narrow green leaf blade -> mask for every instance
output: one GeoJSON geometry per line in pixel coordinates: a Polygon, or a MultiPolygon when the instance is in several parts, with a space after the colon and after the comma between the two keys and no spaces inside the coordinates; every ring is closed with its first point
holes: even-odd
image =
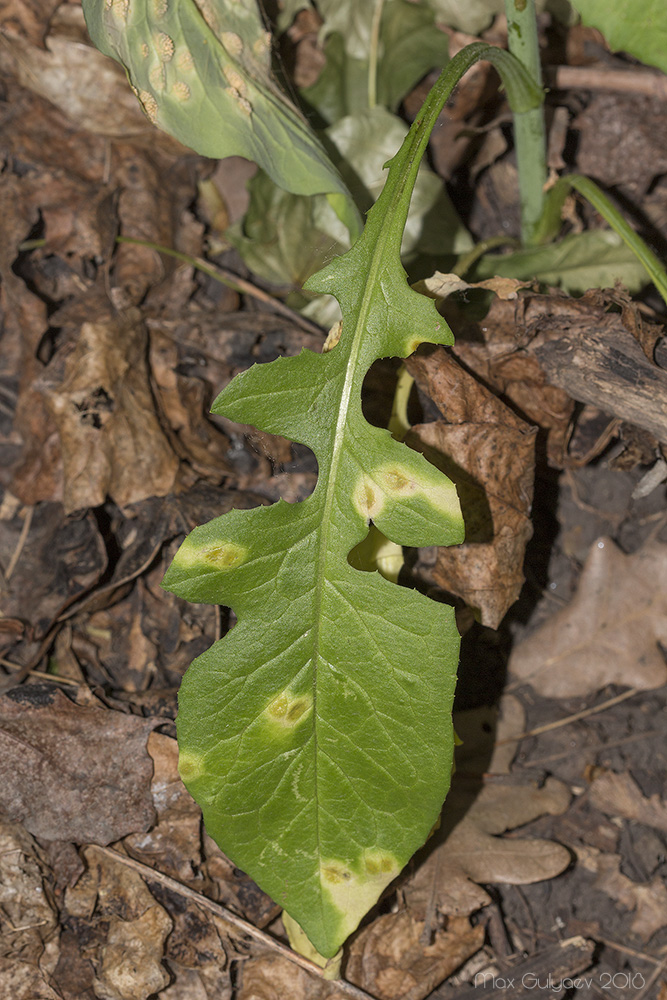
{"type": "Polygon", "coordinates": [[[153,123],[199,153],[216,158],[239,154],[259,164],[280,187],[299,194],[339,193],[349,199],[345,187],[312,130],[275,83],[271,71],[271,39],[265,29],[255,0],[82,0],[90,36],[101,51],[122,64],[147,115],[153,123]]]}

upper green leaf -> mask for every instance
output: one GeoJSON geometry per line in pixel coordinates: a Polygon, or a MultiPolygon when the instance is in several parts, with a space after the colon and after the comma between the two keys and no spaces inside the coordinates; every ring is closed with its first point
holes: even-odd
{"type": "MultiPolygon", "coordinates": [[[[349,199],[346,189],[312,130],[276,84],[271,73],[271,36],[265,29],[255,0],[82,0],[90,36],[100,51],[122,63],[147,115],[153,123],[199,153],[216,158],[239,154],[259,164],[280,187],[300,194],[335,193],[349,199]]],[[[344,215],[344,206],[337,205],[337,211],[344,215]]]]}
{"type": "Polygon", "coordinates": [[[624,50],[644,62],[660,68],[663,72],[667,72],[667,4],[663,0],[572,0],[572,5],[581,15],[583,22],[600,30],[613,50],[624,50]]]}

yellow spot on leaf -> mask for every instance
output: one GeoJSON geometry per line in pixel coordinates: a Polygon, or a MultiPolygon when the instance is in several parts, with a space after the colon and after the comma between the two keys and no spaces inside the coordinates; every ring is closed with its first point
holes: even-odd
{"type": "Polygon", "coordinates": [[[341,864],[333,863],[329,863],[321,867],[321,876],[324,882],[330,885],[340,885],[351,881],[354,875],[341,864]]]}
{"type": "Polygon", "coordinates": [[[408,470],[397,467],[392,467],[379,470],[377,477],[383,487],[389,492],[403,496],[407,496],[416,492],[419,484],[412,479],[408,470]]]}
{"type": "Polygon", "coordinates": [[[312,707],[312,697],[304,695],[296,696],[286,689],[273,699],[266,708],[264,714],[269,720],[287,728],[291,728],[295,726],[305,717],[312,707]]]}
{"type": "Polygon", "coordinates": [[[204,774],[205,770],[203,760],[199,757],[191,753],[183,752],[179,753],[178,769],[181,777],[185,783],[193,780],[204,774]]]}
{"type": "Polygon", "coordinates": [[[228,542],[220,545],[202,548],[200,551],[201,556],[205,562],[221,570],[226,570],[234,568],[239,565],[246,559],[248,554],[247,549],[234,543],[228,542]]]}
{"type": "Polygon", "coordinates": [[[167,13],[168,7],[168,0],[153,0],[153,8],[154,16],[158,19],[163,17],[167,13]]]}
{"type": "Polygon", "coordinates": [[[376,483],[368,476],[362,475],[357,483],[353,493],[353,501],[354,505],[358,511],[365,518],[373,518],[380,512],[384,504],[384,498],[378,488],[376,483]]]}
{"type": "Polygon", "coordinates": [[[326,353],[332,350],[339,343],[342,333],[343,325],[342,320],[338,320],[331,328],[328,333],[322,348],[322,353],[326,353]]]}
{"type": "Polygon", "coordinates": [[[320,874],[323,891],[328,896],[333,907],[337,910],[341,920],[341,935],[347,936],[356,928],[360,920],[377,900],[384,889],[400,872],[400,866],[396,858],[389,852],[377,850],[367,850],[353,863],[348,864],[339,859],[323,859],[320,864],[320,874]]]}
{"type": "Polygon", "coordinates": [[[254,42],[252,47],[255,54],[259,59],[264,56],[271,50],[272,37],[270,32],[264,32],[261,37],[254,42]]]}
{"type": "Polygon", "coordinates": [[[142,43],[141,48],[141,54],[143,58],[148,58],[149,54],[149,48],[147,44],[146,43],[142,43]]]}

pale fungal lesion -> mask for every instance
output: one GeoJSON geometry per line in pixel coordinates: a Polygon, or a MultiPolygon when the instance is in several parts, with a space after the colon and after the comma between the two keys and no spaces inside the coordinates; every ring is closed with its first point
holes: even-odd
{"type": "Polygon", "coordinates": [[[239,35],[233,32],[227,31],[221,34],[220,39],[223,45],[231,56],[235,58],[239,56],[243,51],[243,42],[239,35]]]}
{"type": "Polygon", "coordinates": [[[156,37],[155,42],[158,55],[163,62],[169,62],[172,58],[174,54],[175,48],[174,42],[170,36],[164,32],[160,32],[156,37]]]}
{"type": "Polygon", "coordinates": [[[190,99],[191,94],[190,87],[185,83],[181,81],[177,81],[172,85],[171,91],[176,100],[182,103],[190,99]]]}
{"type": "Polygon", "coordinates": [[[176,64],[179,71],[184,72],[190,72],[194,67],[194,61],[191,52],[186,47],[180,47],[176,57],[176,64]]]}
{"type": "Polygon", "coordinates": [[[168,8],[168,0],[153,0],[153,11],[155,18],[159,19],[165,16],[167,12],[168,8]]]}
{"type": "Polygon", "coordinates": [[[130,4],[129,0],[112,0],[111,7],[112,12],[125,23],[127,23],[129,15],[130,4]]]}
{"type": "Polygon", "coordinates": [[[146,91],[141,91],[138,96],[140,102],[149,120],[155,125],[157,125],[158,105],[156,100],[153,95],[146,91]]]}
{"type": "Polygon", "coordinates": [[[145,59],[149,57],[149,49],[148,44],[144,42],[141,46],[140,49],[142,57],[145,59]]]}
{"type": "Polygon", "coordinates": [[[159,91],[164,89],[166,83],[164,69],[162,64],[152,67],[149,73],[149,81],[153,89],[159,91]]]}
{"type": "Polygon", "coordinates": [[[271,50],[272,40],[271,32],[263,32],[261,36],[254,42],[252,48],[255,55],[259,58],[265,56],[271,50]]]}
{"type": "Polygon", "coordinates": [[[248,100],[234,87],[229,87],[224,90],[235,102],[243,114],[247,115],[249,117],[252,113],[252,106],[248,100]]]}
{"type": "Polygon", "coordinates": [[[305,718],[312,708],[312,696],[304,695],[295,695],[287,689],[273,698],[269,703],[263,713],[267,720],[279,724],[283,727],[290,729],[294,727],[305,718]]]}
{"type": "Polygon", "coordinates": [[[237,92],[241,96],[245,96],[247,93],[247,84],[243,77],[235,70],[231,67],[224,67],[223,72],[231,88],[237,92]]]}

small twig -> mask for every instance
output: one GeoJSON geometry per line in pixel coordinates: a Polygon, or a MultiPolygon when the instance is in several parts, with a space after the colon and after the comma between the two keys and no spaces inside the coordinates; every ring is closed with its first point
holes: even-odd
{"type": "Polygon", "coordinates": [[[70,678],[58,676],[59,675],[52,674],[37,670],[30,670],[28,675],[54,683],[80,687],[81,683],[70,678]]]}
{"type": "Polygon", "coordinates": [[[17,564],[20,557],[29,533],[34,511],[34,507],[30,506],[27,510],[16,546],[4,575],[6,580],[9,580],[17,564]]]}
{"type": "Polygon", "coordinates": [[[660,967],[664,964],[664,960],[655,957],[645,952],[641,952],[595,934],[594,939],[600,943],[613,950],[651,963],[660,967]]]}
{"type": "Polygon", "coordinates": [[[663,735],[655,730],[647,730],[621,739],[604,743],[597,743],[582,747],[573,747],[566,751],[530,760],[526,765],[531,769],[539,768],[542,764],[551,763],[566,758],[574,754],[580,754],[585,751],[589,757],[604,750],[612,749],[653,736],[663,735]]]}
{"type": "Polygon", "coordinates": [[[639,693],[639,689],[631,688],[623,693],[593,707],[571,715],[559,720],[523,732],[515,736],[498,741],[495,745],[499,746],[520,741],[527,738],[568,725],[573,722],[605,710],[630,698],[639,693]]]}
{"type": "Polygon", "coordinates": [[[647,71],[615,70],[604,67],[583,67],[562,65],[545,70],[546,82],[552,89],[565,90],[572,89],[605,90],[634,94],[640,94],[667,99],[667,78],[662,74],[647,71]]]}
{"type": "MultiPolygon", "coordinates": [[[[242,935],[250,937],[263,946],[280,954],[291,962],[320,979],[324,979],[322,969],[312,962],[268,934],[226,908],[179,881],[132,858],[110,848],[92,844],[88,847],[134,870],[147,880],[155,882],[191,901],[231,926],[242,935]]],[[[356,1000],[376,1000],[372,995],[344,980],[334,980],[336,987],[342,992],[356,1000]]]]}
{"type": "Polygon", "coordinates": [[[237,275],[233,271],[210,262],[200,257],[185,254],[162,245],[139,239],[118,236],[116,242],[146,247],[186,263],[226,286],[242,294],[247,294],[268,305],[276,312],[286,317],[306,331],[323,337],[324,332],[321,327],[249,281],[237,275]]]}

